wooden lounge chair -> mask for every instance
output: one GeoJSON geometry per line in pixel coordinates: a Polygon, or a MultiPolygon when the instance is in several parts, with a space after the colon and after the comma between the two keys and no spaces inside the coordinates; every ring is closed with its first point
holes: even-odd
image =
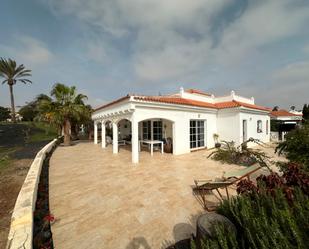
{"type": "Polygon", "coordinates": [[[194,180],[195,185],[193,189],[194,193],[200,194],[204,208],[208,211],[212,211],[213,209],[208,208],[206,204],[206,195],[210,193],[214,194],[213,191],[214,190],[217,192],[220,198],[219,201],[223,200],[223,197],[219,190],[224,188],[226,192],[227,199],[229,199],[229,196],[228,187],[236,183],[244,178],[248,178],[250,181],[250,175],[257,171],[261,168],[261,166],[256,164],[241,170],[233,171],[226,173],[224,173],[222,178],[218,178],[214,180],[194,180]]]}

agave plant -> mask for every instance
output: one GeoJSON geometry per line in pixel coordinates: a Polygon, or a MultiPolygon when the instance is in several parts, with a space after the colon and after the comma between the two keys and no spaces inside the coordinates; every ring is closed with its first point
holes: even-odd
{"type": "Polygon", "coordinates": [[[250,138],[239,146],[235,146],[235,142],[222,141],[222,146],[215,151],[211,153],[208,157],[221,162],[231,164],[236,164],[244,166],[250,166],[256,163],[258,163],[263,167],[269,168],[268,163],[272,163],[269,159],[271,158],[266,155],[266,153],[260,150],[248,148],[248,142],[252,142],[262,146],[266,146],[266,144],[257,139],[250,138]]]}

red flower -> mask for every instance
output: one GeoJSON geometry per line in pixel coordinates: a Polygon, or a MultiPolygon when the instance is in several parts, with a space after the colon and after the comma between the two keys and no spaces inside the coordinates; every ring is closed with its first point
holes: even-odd
{"type": "Polygon", "coordinates": [[[45,216],[44,219],[46,221],[52,222],[55,221],[55,217],[51,214],[49,214],[45,216]]]}

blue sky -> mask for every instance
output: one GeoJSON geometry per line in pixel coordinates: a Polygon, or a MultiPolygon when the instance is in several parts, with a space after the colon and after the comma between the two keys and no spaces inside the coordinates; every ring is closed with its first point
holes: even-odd
{"type": "MultiPolygon", "coordinates": [[[[309,1],[305,0],[183,0],[112,0],[29,0],[25,1],[9,0],[2,0],[0,11],[0,57],[9,57],[33,70],[32,85],[19,85],[14,88],[17,105],[22,105],[40,93],[48,93],[54,83],[59,82],[77,86],[78,90],[88,95],[90,104],[96,106],[129,93],[147,94],[151,95],[177,92],[181,86],[188,88],[196,88],[222,96],[232,90],[247,97],[254,96],[257,103],[271,107],[275,105],[286,108],[294,104],[300,109],[304,103],[309,103],[309,1]]],[[[0,105],[9,107],[8,86],[0,85],[0,105]]]]}

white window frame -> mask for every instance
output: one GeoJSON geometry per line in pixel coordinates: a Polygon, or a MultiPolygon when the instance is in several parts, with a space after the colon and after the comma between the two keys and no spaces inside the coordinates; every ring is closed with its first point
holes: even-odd
{"type": "Polygon", "coordinates": [[[270,134],[269,133],[269,120],[266,120],[266,135],[270,134]]]}
{"type": "Polygon", "coordinates": [[[263,124],[262,120],[257,120],[257,133],[263,133],[263,124]]]}
{"type": "Polygon", "coordinates": [[[158,119],[153,119],[155,120],[146,120],[142,121],[142,138],[146,140],[162,140],[163,138],[163,121],[158,119]],[[161,126],[155,126],[154,123],[156,124],[158,124],[154,122],[160,122],[161,124],[161,126]],[[161,137],[158,135],[160,135],[160,133],[156,132],[156,133],[154,132],[155,128],[158,132],[159,129],[161,131],[161,137]],[[159,137],[159,138],[154,139],[155,136],[159,136],[159,137]],[[143,124],[147,124],[146,126],[143,124]]]}
{"type": "Polygon", "coordinates": [[[162,140],[163,138],[163,122],[160,120],[153,120],[152,123],[152,139],[155,140],[162,140]],[[156,132],[155,133],[155,128],[158,131],[156,132]],[[162,125],[157,125],[160,124],[162,125]]]}
{"type": "Polygon", "coordinates": [[[142,138],[146,140],[150,139],[149,138],[151,139],[151,120],[144,120],[146,121],[142,121],[142,138]],[[150,131],[149,128],[148,123],[149,125],[150,123],[150,131]],[[150,133],[150,137],[149,135],[150,133]]]}
{"type": "Polygon", "coordinates": [[[206,146],[206,128],[205,123],[206,125],[206,120],[192,119],[191,118],[189,125],[189,142],[190,150],[194,150],[207,147],[206,146]],[[191,133],[194,131],[192,130],[195,130],[195,134],[191,133]],[[194,121],[195,125],[192,126],[192,125],[194,121]],[[202,142],[202,146],[201,143],[199,146],[199,142],[202,142]],[[194,145],[195,143],[195,146],[191,146],[194,145]],[[200,132],[201,130],[202,132],[202,133],[200,132]],[[191,139],[194,138],[194,140],[191,139]]]}

